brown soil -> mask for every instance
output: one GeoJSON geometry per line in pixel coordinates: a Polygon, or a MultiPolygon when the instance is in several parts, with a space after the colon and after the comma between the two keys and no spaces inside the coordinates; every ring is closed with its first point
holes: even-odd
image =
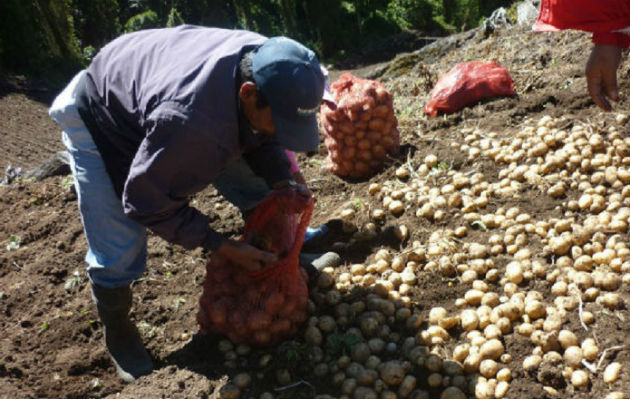
{"type": "MultiPolygon", "coordinates": [[[[332,375],[315,376],[313,357],[300,332],[295,340],[270,349],[254,349],[229,368],[216,345],[221,338],[196,336],[196,315],[207,256],[202,250],[187,251],[150,234],[147,271],[133,286],[135,304],[132,314],[157,365],[155,372],[125,386],[119,380],[103,346],[103,332],[92,304],[83,262],[86,247],[75,196],[65,177],[52,177],[39,182],[18,181],[0,188],[0,371],[0,397],[92,397],[161,398],[216,397],[229,379],[244,371],[252,374],[252,384],[241,392],[240,397],[289,397],[342,396],[340,389],[330,383],[332,375]],[[276,379],[276,369],[288,368],[293,385],[284,387],[276,379]],[[19,248],[7,249],[12,235],[20,237],[19,248]],[[274,357],[265,368],[258,365],[265,353],[274,357]]],[[[435,78],[462,60],[497,60],[511,71],[518,97],[487,101],[454,114],[427,120],[421,111],[428,98],[426,81],[417,70],[382,80],[393,93],[400,126],[402,154],[370,180],[344,181],[323,169],[326,152],[323,143],[318,153],[298,158],[317,201],[311,226],[329,221],[334,211],[352,205],[358,208],[356,224],[361,228],[368,220],[368,210],[382,207],[378,199],[368,195],[368,184],[395,180],[394,169],[411,159],[417,165],[430,153],[460,172],[480,171],[490,183],[498,179],[499,166],[487,159],[471,161],[451,143],[463,143],[462,128],[476,128],[508,137],[519,131],[525,121],[536,121],[544,115],[563,116],[569,128],[573,123],[590,121],[603,125],[615,125],[614,113],[601,114],[587,95],[583,70],[590,44],[586,35],[578,33],[535,34],[522,28],[499,31],[487,39],[474,39],[426,68],[435,78]]],[[[619,380],[610,385],[602,383],[601,370],[586,389],[577,389],[563,380],[561,367],[546,363],[535,377],[522,370],[522,362],[535,345],[517,333],[504,336],[506,351],[511,354],[512,382],[506,397],[552,398],[542,385],[553,386],[559,398],[601,398],[616,390],[630,397],[628,285],[624,283],[619,290],[626,308],[610,313],[594,302],[584,306],[598,316],[587,334],[572,313],[569,326],[580,338],[597,337],[600,349],[622,345],[624,350],[608,352],[603,363],[618,361],[624,366],[619,380]]],[[[59,130],[47,116],[47,107],[59,88],[14,79],[0,82],[0,168],[20,167],[25,171],[37,166],[54,152],[62,149],[59,130]]],[[[433,231],[462,225],[453,215],[436,224],[407,213],[397,218],[390,216],[380,224],[377,237],[341,248],[343,272],[352,264],[372,262],[375,250],[386,248],[395,253],[410,249],[413,241],[426,242],[433,231]],[[390,229],[402,222],[410,228],[410,239],[400,244],[390,229]]],[[[420,271],[420,280],[411,293],[412,306],[427,318],[430,308],[439,306],[455,311],[455,300],[470,288],[458,280],[420,271]]],[[[551,199],[542,188],[527,185],[514,199],[492,199],[485,212],[516,206],[539,221],[563,217],[562,200],[551,199]]],[[[238,237],[243,223],[237,210],[209,188],[195,198],[197,208],[214,216],[213,227],[229,236],[238,237]]],[[[616,110],[629,110],[630,76],[626,52],[619,75],[621,90],[625,97],[616,110]]],[[[541,291],[547,304],[554,303],[549,282],[534,280],[522,285],[524,289],[541,291]]],[[[419,393],[439,398],[441,390],[426,386],[427,371],[417,367],[419,393]]],[[[316,316],[330,311],[318,288],[311,291],[316,316]]],[[[493,231],[471,230],[464,241],[486,243],[493,231]]],[[[334,239],[312,250],[325,251],[337,242],[350,239],[341,229],[333,229],[334,239]]],[[[401,342],[396,349],[381,359],[406,359],[401,342]]],[[[414,335],[401,326],[392,323],[390,329],[399,336],[414,335]]],[[[511,258],[504,256],[493,259],[501,273],[511,258]]],[[[344,296],[360,298],[372,289],[350,291],[344,296]]],[[[529,246],[533,253],[542,251],[543,245],[531,239],[529,246]]],[[[465,332],[451,331],[453,339],[464,338],[465,332]]],[[[568,198],[580,197],[578,191],[571,191],[568,198]]],[[[453,343],[445,345],[445,354],[453,348],[453,343]]],[[[629,130],[628,123],[620,129],[629,130]]]]}

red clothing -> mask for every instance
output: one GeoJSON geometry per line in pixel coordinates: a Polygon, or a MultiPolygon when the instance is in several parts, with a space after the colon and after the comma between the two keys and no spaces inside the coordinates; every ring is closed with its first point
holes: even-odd
{"type": "Polygon", "coordinates": [[[630,47],[630,36],[626,33],[614,32],[621,30],[627,30],[630,25],[630,0],[542,0],[538,18],[534,27],[535,31],[551,31],[569,29],[581,30],[593,33],[593,43],[614,45],[624,48],[630,47]]]}

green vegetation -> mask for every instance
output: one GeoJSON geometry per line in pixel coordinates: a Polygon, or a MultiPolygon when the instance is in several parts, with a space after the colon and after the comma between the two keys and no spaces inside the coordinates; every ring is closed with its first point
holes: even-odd
{"type": "Polygon", "coordinates": [[[442,171],[447,171],[451,169],[452,165],[447,162],[443,161],[442,161],[433,167],[435,170],[442,171]]]}
{"type": "Polygon", "coordinates": [[[102,46],[121,34],[141,29],[174,26],[185,23],[199,25],[253,30],[269,36],[282,35],[293,37],[319,52],[323,59],[339,59],[359,50],[369,44],[405,30],[411,29],[433,35],[441,35],[470,28],[477,25],[497,7],[510,5],[513,1],[506,0],[247,0],[31,0],[2,0],[0,4],[0,14],[3,22],[0,26],[0,73],[4,70],[20,73],[44,73],[61,72],[70,73],[86,65],[102,46]]]}
{"type": "Polygon", "coordinates": [[[356,336],[352,334],[346,334],[336,333],[328,336],[326,341],[325,348],[328,355],[335,356],[349,354],[353,346],[361,342],[361,340],[356,336]]]}
{"type": "Polygon", "coordinates": [[[6,246],[6,250],[8,251],[15,250],[19,248],[21,244],[21,239],[19,236],[15,235],[11,235],[8,240],[8,244],[6,246]]]}
{"type": "Polygon", "coordinates": [[[74,179],[72,173],[61,178],[60,182],[60,186],[65,190],[68,191],[72,190],[72,189],[74,185],[74,179]]]}
{"type": "Polygon", "coordinates": [[[75,270],[71,277],[65,282],[64,286],[65,290],[69,291],[73,289],[78,288],[83,284],[83,280],[79,271],[80,270],[75,270]]]}

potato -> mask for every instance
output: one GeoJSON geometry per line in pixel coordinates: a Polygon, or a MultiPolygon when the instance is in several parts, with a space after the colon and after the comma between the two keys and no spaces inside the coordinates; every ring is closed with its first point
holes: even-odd
{"type": "Polygon", "coordinates": [[[278,319],[273,320],[269,328],[269,332],[273,335],[280,335],[285,334],[289,332],[291,328],[291,321],[287,319],[280,318],[278,319]]]}
{"type": "Polygon", "coordinates": [[[576,387],[583,387],[589,384],[589,377],[587,373],[583,370],[575,370],[571,375],[571,384],[576,387]]]}
{"type": "Polygon", "coordinates": [[[313,326],[308,326],[305,331],[304,335],[306,342],[309,343],[316,345],[321,345],[323,341],[323,336],[321,332],[317,327],[313,326]]]}
{"type": "Polygon", "coordinates": [[[468,373],[472,373],[477,372],[480,364],[482,360],[482,358],[481,354],[477,352],[478,353],[469,353],[467,357],[465,359],[463,363],[464,369],[464,371],[468,373]]]}
{"type": "Polygon", "coordinates": [[[440,398],[445,399],[463,399],[467,398],[466,394],[458,387],[453,386],[449,386],[441,393],[440,398]]]}
{"type": "Polygon", "coordinates": [[[377,106],[372,110],[372,115],[375,117],[379,118],[383,118],[387,117],[390,111],[390,108],[385,104],[381,104],[377,106]]]}
{"type": "Polygon", "coordinates": [[[460,317],[462,328],[467,331],[471,331],[477,328],[479,322],[479,318],[477,314],[474,310],[465,310],[461,313],[460,317]]]}
{"type": "Polygon", "coordinates": [[[248,330],[247,323],[247,318],[243,312],[239,310],[233,310],[228,316],[228,324],[231,325],[231,329],[236,336],[241,336],[246,334],[248,330]]]}
{"type": "Polygon", "coordinates": [[[223,298],[216,302],[215,302],[213,306],[202,307],[210,313],[209,317],[212,323],[220,327],[226,324],[227,320],[227,310],[229,305],[229,301],[225,298],[223,298]]]}
{"type": "Polygon", "coordinates": [[[481,362],[479,366],[479,371],[481,375],[487,378],[494,378],[499,370],[499,365],[496,361],[489,359],[487,359],[482,361],[481,362]]]}
{"type": "Polygon", "coordinates": [[[573,367],[577,367],[581,366],[583,357],[583,353],[581,348],[574,345],[567,348],[564,353],[564,360],[567,365],[573,367]]]}
{"type": "Polygon", "coordinates": [[[286,298],[282,308],[281,309],[278,314],[280,317],[284,318],[288,318],[292,315],[293,315],[297,308],[297,302],[295,298],[293,297],[290,297],[286,298]]]}
{"type": "Polygon", "coordinates": [[[501,381],[496,384],[495,393],[495,398],[499,399],[504,397],[509,389],[510,386],[508,382],[505,381],[501,381]]]}
{"type": "Polygon", "coordinates": [[[255,343],[262,346],[268,345],[271,341],[272,337],[270,332],[266,330],[258,330],[253,333],[253,338],[255,343]]]}
{"type": "Polygon", "coordinates": [[[228,382],[219,389],[219,397],[225,399],[232,399],[239,398],[241,393],[241,391],[237,385],[228,382]]]}
{"type": "Polygon", "coordinates": [[[398,395],[404,398],[408,396],[416,387],[417,380],[415,376],[410,375],[406,375],[400,385],[398,391],[398,395]]]}
{"type": "MultiPolygon", "coordinates": [[[[385,126],[385,121],[382,119],[378,118],[374,118],[369,121],[368,126],[370,130],[375,131],[381,131],[383,130],[385,126]]],[[[380,133],[379,133],[379,137],[376,139],[380,139],[380,133]]]]}
{"type": "Polygon", "coordinates": [[[604,371],[603,375],[603,379],[605,383],[610,384],[616,381],[619,376],[622,367],[620,363],[618,362],[614,362],[610,364],[609,364],[604,371]]]}
{"type": "Polygon", "coordinates": [[[572,346],[577,346],[579,342],[577,336],[572,331],[566,330],[561,330],[558,334],[558,340],[564,349],[566,349],[572,346]]]}
{"type": "Polygon", "coordinates": [[[496,377],[498,381],[503,381],[508,382],[510,381],[512,376],[511,371],[509,368],[502,368],[497,372],[496,377]]]}
{"type": "Polygon", "coordinates": [[[262,311],[255,311],[251,313],[247,320],[247,325],[248,329],[254,331],[267,329],[271,324],[271,317],[266,313],[262,311]]]}
{"type": "Polygon", "coordinates": [[[524,370],[531,373],[532,372],[536,371],[540,365],[542,361],[542,357],[538,355],[531,355],[527,357],[524,360],[522,365],[524,370]]]}
{"type": "Polygon", "coordinates": [[[480,381],[475,384],[474,393],[477,399],[489,399],[494,397],[496,386],[496,384],[492,384],[488,381],[480,381]]]}
{"type": "Polygon", "coordinates": [[[271,292],[267,298],[264,302],[264,309],[267,314],[272,316],[278,314],[282,308],[285,298],[284,294],[280,292],[271,292]]]}
{"type": "Polygon", "coordinates": [[[399,385],[403,380],[405,376],[404,369],[402,362],[395,360],[384,363],[380,371],[380,376],[383,381],[388,385],[393,386],[399,385]]]}

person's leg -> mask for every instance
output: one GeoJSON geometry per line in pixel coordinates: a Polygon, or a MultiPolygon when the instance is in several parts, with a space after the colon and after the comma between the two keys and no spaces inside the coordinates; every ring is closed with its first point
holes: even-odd
{"type": "Polygon", "coordinates": [[[124,380],[129,381],[152,370],[152,362],[142,343],[140,336],[128,315],[132,302],[130,283],[141,275],[146,266],[146,231],[144,227],[125,216],[120,202],[115,193],[101,157],[88,131],[78,113],[75,102],[77,86],[83,84],[83,72],[78,74],[60,95],[55,100],[48,113],[62,129],[62,138],[70,157],[70,166],[73,174],[80,212],[88,245],[88,251],[86,257],[88,275],[92,285],[92,294],[105,330],[105,338],[107,347],[120,375],[124,380]]]}
{"type": "Polygon", "coordinates": [[[102,159],[90,134],[79,115],[75,103],[76,86],[83,84],[83,75],[79,74],[55,100],[49,112],[52,118],[61,126],[63,143],[70,155],[71,167],[74,179],[82,221],[89,248],[86,257],[88,276],[93,283],[105,288],[114,288],[128,285],[143,273],[146,263],[146,229],[140,224],[128,218],[124,213],[121,202],[116,195],[102,159]]]}

